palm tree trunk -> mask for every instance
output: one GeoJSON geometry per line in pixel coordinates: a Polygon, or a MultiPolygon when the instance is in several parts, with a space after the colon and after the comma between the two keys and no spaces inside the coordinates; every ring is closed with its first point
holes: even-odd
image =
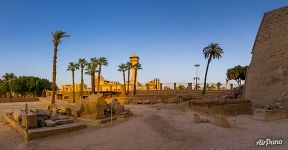
{"type": "Polygon", "coordinates": [[[123,71],[123,75],[124,85],[125,89],[124,87],[124,91],[126,94],[126,84],[125,75],[125,71],[123,71]]]}
{"type": "Polygon", "coordinates": [[[93,75],[91,73],[90,77],[91,75],[91,91],[93,94],[93,75]]]}
{"type": "Polygon", "coordinates": [[[206,85],[207,75],[209,67],[212,57],[210,56],[208,60],[208,61],[205,74],[204,83],[204,88],[202,94],[205,94],[206,90],[206,85]]]}
{"type": "Polygon", "coordinates": [[[85,68],[81,67],[81,79],[80,92],[80,101],[83,95],[83,87],[84,83],[83,74],[83,69],[85,68]]]}
{"type": "Polygon", "coordinates": [[[97,90],[97,94],[99,94],[100,90],[100,81],[101,69],[101,65],[99,65],[98,77],[97,90]]]}
{"type": "Polygon", "coordinates": [[[134,82],[133,87],[134,85],[133,90],[133,95],[136,95],[136,87],[137,81],[136,83],[137,79],[136,81],[137,77],[137,69],[135,67],[135,71],[134,82]]]}
{"type": "Polygon", "coordinates": [[[51,103],[52,105],[55,104],[55,99],[56,83],[56,71],[57,55],[57,50],[58,44],[54,44],[54,49],[53,64],[52,79],[52,99],[51,103]]]}
{"type": "MultiPolygon", "coordinates": [[[[130,81],[130,70],[128,70],[128,79],[127,83],[128,83],[127,87],[127,91],[126,95],[129,95],[129,91],[130,81]]],[[[126,88],[126,87],[125,86],[125,88],[126,88]]]]}
{"type": "Polygon", "coordinates": [[[73,92],[73,103],[75,103],[75,88],[74,75],[74,71],[72,71],[72,80],[73,88],[72,86],[73,92]]]}
{"type": "Polygon", "coordinates": [[[91,83],[92,89],[92,93],[95,94],[95,73],[93,72],[91,76],[91,83]]]}

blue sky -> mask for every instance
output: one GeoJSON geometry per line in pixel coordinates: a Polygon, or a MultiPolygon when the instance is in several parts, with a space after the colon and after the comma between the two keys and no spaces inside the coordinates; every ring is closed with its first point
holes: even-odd
{"type": "MultiPolygon", "coordinates": [[[[52,69],[53,46],[50,32],[57,30],[65,30],[71,37],[64,39],[59,47],[57,69],[57,84],[71,83],[71,73],[66,71],[68,63],[79,59],[104,56],[109,59],[109,66],[103,68],[103,74],[106,79],[122,81],[122,74],[116,70],[119,64],[128,61],[131,54],[136,53],[140,58],[143,68],[139,74],[139,78],[143,83],[157,77],[164,83],[181,82],[191,82],[195,74],[194,64],[200,64],[199,73],[202,83],[204,76],[206,63],[201,50],[211,42],[218,42],[225,52],[222,59],[212,61],[208,75],[208,82],[225,82],[226,70],[236,65],[248,65],[251,60],[251,51],[261,19],[264,13],[280,7],[287,6],[288,2],[283,0],[241,0],[236,1],[226,0],[142,0],[87,0],[83,1],[77,0],[24,0],[0,0],[0,52],[1,56],[0,63],[0,75],[10,71],[18,75],[31,75],[43,77],[51,80],[52,69]]],[[[80,71],[76,72],[76,81],[80,81],[80,71]]],[[[85,75],[85,81],[90,85],[89,77],[85,75]]]]}

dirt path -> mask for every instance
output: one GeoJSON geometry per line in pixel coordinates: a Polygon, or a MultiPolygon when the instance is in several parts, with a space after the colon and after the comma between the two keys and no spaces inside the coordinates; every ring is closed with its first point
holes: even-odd
{"type": "Polygon", "coordinates": [[[6,146],[5,149],[14,149],[65,150],[119,150],[175,150],[206,149],[282,149],[288,149],[288,132],[288,119],[265,123],[261,121],[254,120],[248,115],[242,115],[237,117],[235,122],[233,117],[227,119],[232,124],[232,128],[226,129],[216,126],[210,123],[205,123],[199,124],[193,122],[193,112],[182,105],[176,104],[159,104],[155,105],[131,105],[127,106],[134,112],[134,116],[128,119],[124,119],[115,121],[112,126],[108,124],[98,127],[90,125],[85,129],[68,133],[57,135],[31,141],[25,145],[17,132],[5,125],[0,125],[0,144],[6,146]],[[270,146],[266,147],[256,147],[255,142],[259,139],[267,139],[265,138],[276,139],[283,139],[283,145],[270,146]],[[10,139],[2,141],[5,137],[10,139]],[[6,133],[4,138],[2,133],[6,133]]]}

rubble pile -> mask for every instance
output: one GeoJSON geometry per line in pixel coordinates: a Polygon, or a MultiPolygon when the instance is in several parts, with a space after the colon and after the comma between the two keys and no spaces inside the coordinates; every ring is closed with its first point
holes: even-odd
{"type": "Polygon", "coordinates": [[[18,123],[24,128],[30,129],[34,128],[47,127],[51,127],[59,125],[74,123],[75,118],[74,117],[70,117],[57,112],[59,111],[57,110],[53,110],[43,109],[27,110],[29,109],[25,110],[17,110],[13,112],[10,112],[6,113],[9,117],[10,118],[14,120],[18,123]]]}

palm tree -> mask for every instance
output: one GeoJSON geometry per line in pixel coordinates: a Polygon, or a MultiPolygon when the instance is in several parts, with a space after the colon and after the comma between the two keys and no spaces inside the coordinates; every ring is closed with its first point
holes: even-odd
{"type": "Polygon", "coordinates": [[[125,77],[126,65],[122,63],[122,65],[121,63],[118,67],[118,71],[123,73],[124,87],[125,87],[124,90],[125,94],[126,92],[126,82],[125,77]]]}
{"type": "Polygon", "coordinates": [[[87,62],[85,59],[86,58],[81,58],[78,60],[78,64],[81,70],[81,78],[80,93],[80,100],[82,98],[83,94],[83,87],[84,83],[83,74],[84,68],[87,62]]]}
{"type": "Polygon", "coordinates": [[[203,49],[203,53],[206,60],[208,57],[208,61],[205,74],[204,84],[203,93],[201,94],[205,94],[206,89],[206,85],[207,75],[209,67],[211,60],[216,58],[219,59],[221,58],[223,53],[224,53],[222,48],[220,47],[218,43],[212,43],[210,44],[206,47],[203,49]]]}
{"type": "Polygon", "coordinates": [[[68,37],[70,36],[65,33],[67,32],[61,31],[54,31],[56,32],[52,32],[52,35],[54,47],[53,63],[52,80],[52,98],[51,105],[54,105],[55,103],[55,98],[56,82],[56,69],[57,55],[58,45],[62,42],[62,38],[67,37],[68,37]]]}
{"type": "Polygon", "coordinates": [[[91,76],[91,91],[94,95],[95,93],[95,74],[97,71],[97,59],[95,56],[94,58],[90,58],[90,62],[88,63],[86,63],[87,68],[84,70],[86,70],[85,74],[87,74],[91,76]]]}
{"type": "Polygon", "coordinates": [[[98,72],[98,77],[97,90],[97,94],[99,94],[100,90],[99,92],[100,88],[100,79],[102,66],[108,66],[108,60],[104,57],[100,57],[97,62],[98,62],[99,69],[98,72]]]}
{"type": "MultiPolygon", "coordinates": [[[[130,72],[132,68],[132,63],[131,62],[127,62],[126,65],[126,69],[128,72],[128,74],[127,79],[128,77],[127,82],[128,86],[127,87],[127,91],[126,95],[130,94],[129,93],[130,88],[129,90],[130,82],[130,72]]],[[[125,86],[125,88],[126,88],[126,87],[125,86]]]]}
{"type": "Polygon", "coordinates": [[[134,82],[133,86],[134,84],[133,91],[133,95],[136,95],[136,88],[137,74],[138,70],[142,69],[142,67],[140,63],[138,63],[134,65],[133,66],[135,70],[134,82]]]}
{"type": "Polygon", "coordinates": [[[73,103],[75,103],[75,86],[74,77],[74,73],[76,69],[79,69],[79,65],[76,63],[70,62],[68,66],[68,67],[67,71],[71,71],[72,73],[72,83],[73,97],[73,103]]]}

